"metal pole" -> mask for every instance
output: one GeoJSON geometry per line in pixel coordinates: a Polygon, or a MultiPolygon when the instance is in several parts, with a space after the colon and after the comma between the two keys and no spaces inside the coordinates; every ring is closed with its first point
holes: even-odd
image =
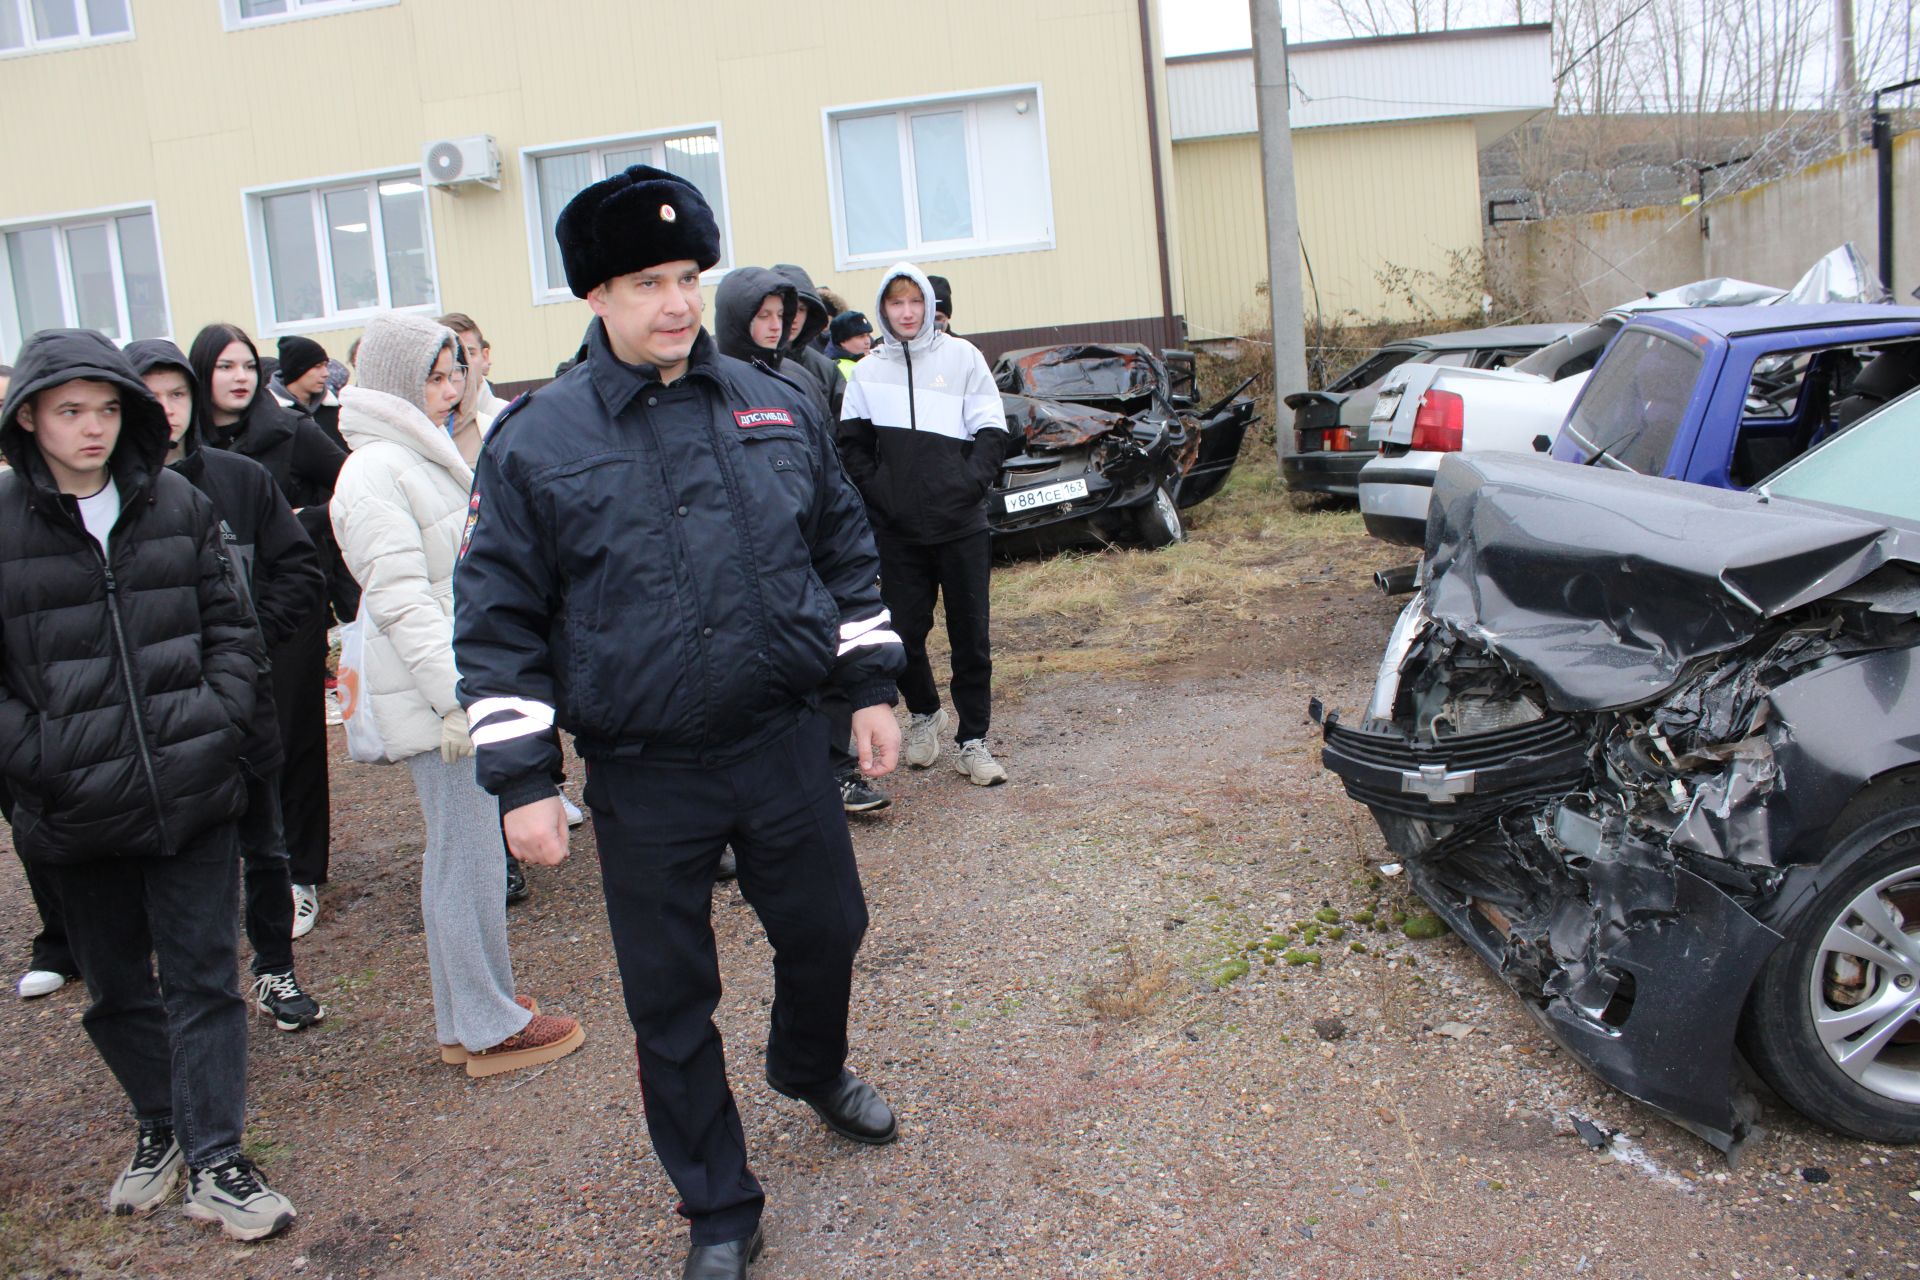
{"type": "Polygon", "coordinates": [[[1880,275],[1883,283],[1891,293],[1894,287],[1894,164],[1890,115],[1882,110],[1877,92],[1874,96],[1871,118],[1872,144],[1876,154],[1878,221],[1878,254],[1880,275]]]}
{"type": "MultiPolygon", "coordinates": [[[[1290,100],[1285,33],[1277,0],[1249,0],[1263,177],[1274,383],[1273,393],[1276,412],[1285,395],[1308,389],[1299,233],[1290,126],[1290,100]]],[[[1289,423],[1275,422],[1276,450],[1283,456],[1292,451],[1293,434],[1289,423]]]]}

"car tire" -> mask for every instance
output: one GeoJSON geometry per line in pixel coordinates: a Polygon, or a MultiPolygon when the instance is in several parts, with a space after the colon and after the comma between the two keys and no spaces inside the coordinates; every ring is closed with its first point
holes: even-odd
{"type": "Polygon", "coordinates": [[[1156,487],[1148,502],[1138,509],[1136,516],[1138,535],[1148,547],[1158,549],[1184,540],[1186,535],[1181,515],[1174,498],[1163,483],[1156,487]]]}
{"type": "Polygon", "coordinates": [[[1906,1144],[1920,1141],[1920,992],[1920,775],[1905,775],[1876,785],[1853,803],[1829,837],[1829,850],[1848,860],[1795,917],[1755,985],[1743,1020],[1742,1043],[1750,1062],[1783,1099],[1808,1118],[1841,1133],[1871,1141],[1906,1144]],[[1881,960],[1860,955],[1879,949],[1881,960]]]}

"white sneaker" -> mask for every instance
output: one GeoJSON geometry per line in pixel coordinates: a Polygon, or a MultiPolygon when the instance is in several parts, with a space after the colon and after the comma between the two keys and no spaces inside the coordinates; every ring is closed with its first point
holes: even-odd
{"type": "Polygon", "coordinates": [[[293,884],[292,889],[294,915],[291,936],[296,939],[303,937],[315,927],[320,909],[316,885],[293,884]]]}
{"type": "Polygon", "coordinates": [[[18,983],[18,995],[23,1000],[44,997],[61,989],[67,982],[66,976],[57,972],[33,969],[23,974],[18,983]]]}
{"type": "Polygon", "coordinates": [[[113,1214],[122,1216],[144,1213],[165,1201],[172,1193],[183,1169],[183,1156],[170,1124],[141,1129],[134,1155],[112,1186],[107,1205],[113,1214]]]}
{"type": "Polygon", "coordinates": [[[1006,782],[1008,778],[1006,770],[995,760],[983,739],[972,739],[960,744],[960,750],[954,761],[956,770],[974,784],[981,786],[992,786],[1006,782]]]}
{"type": "Polygon", "coordinates": [[[186,1215],[200,1221],[218,1223],[229,1238],[242,1241],[259,1240],[283,1230],[293,1222],[297,1213],[286,1197],[270,1189],[248,1159],[236,1157],[211,1168],[190,1170],[184,1208],[186,1215]]]}
{"type": "Polygon", "coordinates": [[[947,724],[947,712],[943,708],[927,715],[912,713],[903,746],[903,757],[909,767],[919,769],[930,767],[938,758],[941,750],[941,737],[947,724]]]}
{"type": "Polygon", "coordinates": [[[568,828],[579,827],[584,821],[585,816],[582,810],[562,793],[562,797],[568,828]]]}

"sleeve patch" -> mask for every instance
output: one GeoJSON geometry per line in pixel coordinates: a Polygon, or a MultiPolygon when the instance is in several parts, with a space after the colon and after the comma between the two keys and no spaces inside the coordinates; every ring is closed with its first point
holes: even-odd
{"type": "Polygon", "coordinates": [[[477,486],[470,495],[469,507],[462,534],[457,559],[463,559],[469,547],[473,533],[479,517],[481,498],[477,486]]]}

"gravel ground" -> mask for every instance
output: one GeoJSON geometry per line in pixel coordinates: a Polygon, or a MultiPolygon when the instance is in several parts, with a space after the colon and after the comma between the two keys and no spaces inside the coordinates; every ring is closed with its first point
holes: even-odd
{"type": "MultiPolygon", "coordinates": [[[[760,1080],[769,978],[767,946],[736,891],[722,886],[714,910],[727,991],[719,1013],[756,1169],[770,1193],[763,1277],[1910,1276],[1915,1173],[1912,1154],[1834,1138],[1775,1106],[1742,1168],[1599,1084],[1560,1053],[1456,939],[1410,940],[1390,924],[1406,891],[1373,871],[1386,854],[1369,820],[1320,769],[1307,698],[1357,706],[1394,608],[1366,584],[1382,553],[1336,532],[1288,545],[1255,622],[1223,622],[1195,601],[1182,657],[1130,672],[1039,676],[1015,682],[1000,702],[996,742],[1013,783],[977,791],[947,766],[889,781],[894,809],[855,828],[873,920],[857,973],[853,1066],[880,1086],[902,1115],[899,1145],[871,1150],[838,1140],[760,1080]],[[1573,1134],[1576,1114],[1622,1136],[1596,1154],[1573,1134]]],[[[77,990],[32,1003],[0,1000],[0,1271],[17,1276],[675,1276],[685,1243],[673,1192],[650,1155],[587,828],[562,868],[533,871],[534,899],[511,913],[521,988],[586,1023],[586,1048],[540,1071],[473,1082],[435,1058],[417,901],[418,814],[405,773],[346,764],[335,770],[337,845],[320,927],[297,950],[303,975],[330,1008],[324,1027],[289,1036],[254,1018],[250,1148],[302,1216],[284,1239],[237,1248],[168,1208],[139,1223],[107,1219],[98,1207],[132,1137],[118,1093],[83,1037],[77,990]]],[[[23,882],[0,872],[0,944],[18,967],[31,928],[23,882]]]]}

